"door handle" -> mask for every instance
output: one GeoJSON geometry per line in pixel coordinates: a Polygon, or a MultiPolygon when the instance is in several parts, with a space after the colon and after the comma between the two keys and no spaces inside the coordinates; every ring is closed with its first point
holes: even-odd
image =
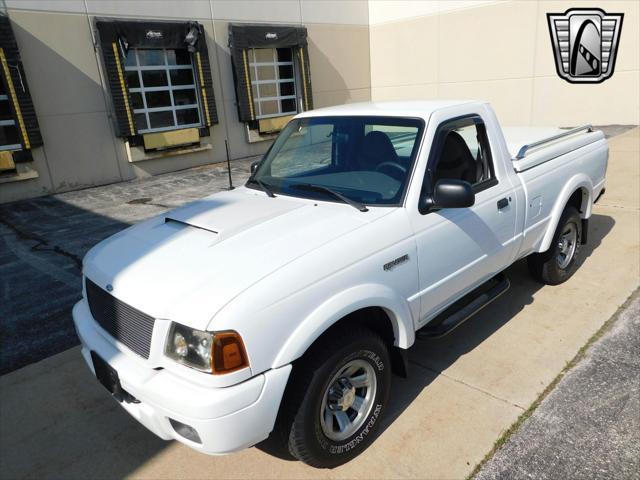
{"type": "Polygon", "coordinates": [[[509,205],[509,201],[507,198],[503,198],[497,201],[497,206],[498,210],[500,210],[507,207],[509,205]]]}

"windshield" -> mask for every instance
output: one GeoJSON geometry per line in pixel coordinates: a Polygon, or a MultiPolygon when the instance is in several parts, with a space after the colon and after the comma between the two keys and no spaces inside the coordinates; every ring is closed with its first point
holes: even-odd
{"type": "Polygon", "coordinates": [[[421,119],[386,117],[341,116],[337,117],[315,117],[294,119],[286,126],[247,183],[249,187],[292,196],[341,202],[340,195],[362,205],[399,205],[402,201],[421,137],[424,123],[421,119]]]}

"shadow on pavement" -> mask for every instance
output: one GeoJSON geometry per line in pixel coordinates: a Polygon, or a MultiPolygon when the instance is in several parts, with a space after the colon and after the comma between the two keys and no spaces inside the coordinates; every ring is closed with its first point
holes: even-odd
{"type": "Polygon", "coordinates": [[[68,349],[78,344],[71,318],[71,308],[81,295],[81,259],[90,247],[107,237],[129,226],[129,224],[73,205],[53,197],[43,197],[37,199],[0,205],[0,290],[3,300],[0,305],[0,374],[4,374],[68,349]]]}
{"type": "MultiPolygon", "coordinates": [[[[228,174],[224,165],[215,164],[143,179],[97,187],[0,205],[0,375],[7,373],[65,350],[78,344],[71,321],[71,308],[81,295],[81,261],[86,252],[98,242],[131,225],[216,192],[228,189],[228,174]]],[[[232,170],[234,185],[241,185],[248,176],[250,163],[256,158],[233,161],[232,170]]]]}

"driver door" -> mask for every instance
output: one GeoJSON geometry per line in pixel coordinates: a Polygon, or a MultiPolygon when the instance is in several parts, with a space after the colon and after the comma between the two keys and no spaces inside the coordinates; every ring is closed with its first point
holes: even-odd
{"type": "Polygon", "coordinates": [[[442,122],[436,131],[424,181],[423,190],[431,191],[438,179],[454,179],[467,181],[472,184],[475,195],[475,204],[468,208],[447,208],[432,210],[423,214],[416,209],[411,216],[416,241],[419,270],[420,321],[418,326],[424,325],[450,304],[508,266],[513,254],[516,218],[514,189],[507,174],[495,169],[485,124],[481,116],[476,114],[442,122]]]}

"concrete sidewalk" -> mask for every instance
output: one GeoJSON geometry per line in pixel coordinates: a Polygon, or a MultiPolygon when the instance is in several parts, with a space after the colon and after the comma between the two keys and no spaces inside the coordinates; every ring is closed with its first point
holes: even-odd
{"type": "Polygon", "coordinates": [[[584,479],[603,478],[620,480],[638,478],[640,474],[640,294],[638,290],[629,304],[616,318],[608,331],[588,349],[584,358],[562,378],[556,387],[514,434],[481,469],[474,480],[511,479],[554,479],[559,478],[584,479]]]}
{"type": "Polygon", "coordinates": [[[590,225],[589,244],[583,247],[583,262],[571,281],[557,287],[543,287],[531,280],[522,261],[508,270],[513,289],[444,339],[421,342],[410,351],[411,370],[409,379],[394,378],[389,413],[382,435],[365,453],[345,466],[332,470],[316,470],[270,453],[266,444],[224,458],[203,456],[176,442],[163,443],[129,417],[104,391],[87,370],[76,348],[0,377],[0,478],[192,478],[464,478],[485,457],[495,442],[538,397],[582,347],[638,286],[640,273],[640,163],[639,159],[640,129],[635,129],[611,139],[611,153],[606,195],[596,207],[590,225]]]}

